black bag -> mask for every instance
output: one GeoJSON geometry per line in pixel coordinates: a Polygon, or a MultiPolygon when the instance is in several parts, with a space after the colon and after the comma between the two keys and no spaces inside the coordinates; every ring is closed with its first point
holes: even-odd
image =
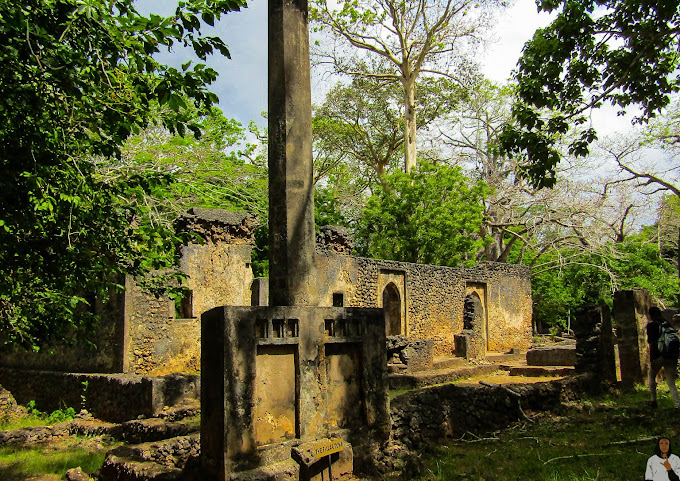
{"type": "Polygon", "coordinates": [[[657,345],[660,353],[666,358],[678,358],[680,354],[680,339],[676,330],[665,320],[660,327],[660,334],[657,345]]]}

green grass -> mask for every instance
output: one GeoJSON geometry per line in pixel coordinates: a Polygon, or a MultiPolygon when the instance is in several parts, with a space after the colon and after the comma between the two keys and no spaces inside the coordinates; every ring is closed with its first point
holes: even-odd
{"type": "Polygon", "coordinates": [[[403,478],[423,481],[473,481],[482,480],[505,481],[527,480],[566,481],[599,481],[642,480],[647,460],[653,453],[654,441],[623,444],[615,444],[652,436],[667,435],[675,442],[675,451],[680,453],[680,411],[674,409],[666,387],[659,384],[659,409],[653,410],[647,407],[648,392],[641,386],[631,393],[608,395],[570,403],[559,412],[539,414],[534,423],[524,422],[503,430],[477,437],[469,434],[425,454],[424,466],[416,476],[410,475],[403,478]]]}
{"type": "Polygon", "coordinates": [[[0,448],[0,478],[4,481],[19,481],[38,476],[54,475],[62,479],[66,471],[72,468],[81,467],[86,473],[92,473],[102,465],[106,452],[110,447],[93,450],[70,446],[63,450],[52,444],[29,448],[0,448]]]}
{"type": "Polygon", "coordinates": [[[34,401],[30,401],[26,407],[26,414],[18,416],[0,418],[0,431],[18,429],[30,427],[47,426],[74,419],[76,414],[74,408],[66,407],[53,411],[50,413],[44,412],[37,409],[34,401]]]}

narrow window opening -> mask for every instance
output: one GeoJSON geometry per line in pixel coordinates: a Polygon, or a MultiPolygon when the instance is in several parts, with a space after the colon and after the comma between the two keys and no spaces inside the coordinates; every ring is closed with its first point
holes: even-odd
{"type": "Polygon", "coordinates": [[[342,293],[333,293],[333,307],[344,307],[344,294],[342,293]]]}

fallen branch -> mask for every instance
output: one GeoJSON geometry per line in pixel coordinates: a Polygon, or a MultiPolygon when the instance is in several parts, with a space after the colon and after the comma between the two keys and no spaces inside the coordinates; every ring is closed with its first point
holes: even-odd
{"type": "MultiPolygon", "coordinates": [[[[587,454],[579,454],[568,456],[563,456],[552,458],[544,462],[543,465],[546,465],[554,461],[564,459],[577,459],[582,457],[601,456],[605,456],[613,454],[611,453],[591,453],[587,454]]],[[[619,454],[621,453],[616,453],[619,454]]]]}
{"type": "Polygon", "coordinates": [[[655,437],[644,437],[639,439],[612,442],[605,444],[605,447],[618,446],[627,446],[634,445],[639,443],[655,441],[659,438],[655,437]]]}
{"type": "Polygon", "coordinates": [[[464,439],[466,435],[470,435],[477,439],[480,439],[480,437],[473,433],[469,431],[465,431],[462,436],[457,440],[460,441],[465,441],[465,439],[464,439]]]}
{"type": "Polygon", "coordinates": [[[499,384],[493,384],[483,381],[479,381],[480,384],[489,387],[498,387],[503,389],[515,397],[520,398],[522,398],[520,394],[512,390],[506,386],[499,384]]]}
{"type": "Polygon", "coordinates": [[[481,438],[470,440],[464,440],[461,442],[469,443],[473,443],[487,441],[499,441],[502,439],[494,437],[490,437],[488,438],[481,438]]]}

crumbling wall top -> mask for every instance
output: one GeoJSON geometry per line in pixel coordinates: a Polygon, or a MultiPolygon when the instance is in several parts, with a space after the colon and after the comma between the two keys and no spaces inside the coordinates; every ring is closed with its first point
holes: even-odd
{"type": "Polygon", "coordinates": [[[354,243],[350,233],[345,227],[339,226],[332,226],[328,225],[320,228],[320,231],[316,235],[316,240],[317,248],[344,254],[350,255],[354,247],[354,243]]]}
{"type": "Polygon", "coordinates": [[[240,211],[229,211],[221,209],[214,209],[194,207],[177,219],[176,226],[178,231],[195,233],[202,237],[215,243],[224,242],[233,244],[254,243],[254,233],[259,224],[257,217],[249,213],[240,211]]]}

